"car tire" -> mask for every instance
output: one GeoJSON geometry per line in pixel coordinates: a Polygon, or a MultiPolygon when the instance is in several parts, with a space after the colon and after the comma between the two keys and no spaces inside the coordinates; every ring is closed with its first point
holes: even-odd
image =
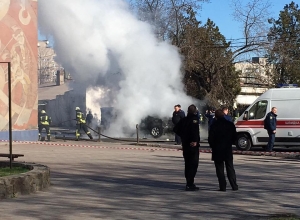
{"type": "Polygon", "coordinates": [[[239,150],[243,151],[247,151],[251,149],[252,145],[251,139],[250,139],[248,135],[244,134],[239,134],[236,141],[236,148],[239,150]]]}
{"type": "Polygon", "coordinates": [[[161,137],[163,132],[163,130],[161,126],[152,126],[151,130],[150,128],[150,133],[152,137],[157,138],[161,137]]]}

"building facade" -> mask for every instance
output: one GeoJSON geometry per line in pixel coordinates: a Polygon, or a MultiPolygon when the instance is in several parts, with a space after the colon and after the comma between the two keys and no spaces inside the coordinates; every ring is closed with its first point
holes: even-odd
{"type": "MultiPolygon", "coordinates": [[[[53,48],[49,46],[49,41],[45,40],[43,41],[39,41],[38,44],[38,83],[41,84],[51,83],[56,82],[57,78],[57,74],[65,73],[62,67],[55,60],[56,54],[53,48]]],[[[65,83],[64,82],[64,81],[60,81],[59,84],[65,83]]],[[[64,76],[63,75],[62,80],[64,80],[64,76]]]]}
{"type": "Polygon", "coordinates": [[[251,104],[262,94],[270,87],[270,78],[269,74],[272,70],[272,65],[271,67],[267,65],[267,58],[253,57],[251,61],[247,61],[239,62],[235,64],[235,69],[240,72],[241,93],[237,96],[236,101],[236,105],[242,105],[246,106],[251,104]]]}
{"type": "MultiPolygon", "coordinates": [[[[38,55],[37,50],[37,0],[0,0],[0,62],[11,62],[11,98],[12,107],[11,112],[12,114],[13,140],[37,140],[38,130],[37,132],[38,109],[38,89],[37,66],[37,59],[38,55]]],[[[8,65],[5,63],[0,63],[0,140],[8,140],[9,120],[9,109],[8,73],[8,65]]]]}

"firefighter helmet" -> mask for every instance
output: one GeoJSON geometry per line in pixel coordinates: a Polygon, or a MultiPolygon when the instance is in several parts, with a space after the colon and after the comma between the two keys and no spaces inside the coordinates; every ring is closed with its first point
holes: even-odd
{"type": "Polygon", "coordinates": [[[41,113],[44,114],[47,112],[45,110],[41,110],[41,113]]]}
{"type": "Polygon", "coordinates": [[[80,108],[78,107],[76,107],[75,110],[80,110],[80,108]]]}

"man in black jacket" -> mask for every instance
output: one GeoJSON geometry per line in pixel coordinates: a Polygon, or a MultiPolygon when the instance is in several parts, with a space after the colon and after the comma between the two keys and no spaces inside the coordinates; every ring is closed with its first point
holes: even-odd
{"type": "MultiPolygon", "coordinates": [[[[185,113],[182,109],[181,111],[181,106],[182,105],[178,104],[174,106],[174,110],[172,118],[172,123],[173,121],[174,126],[179,123],[180,120],[185,117],[185,113]]],[[[181,145],[181,140],[180,136],[175,133],[175,139],[176,145],[181,145]]]]}
{"type": "Polygon", "coordinates": [[[211,126],[208,139],[209,144],[212,149],[212,159],[214,162],[219,183],[219,187],[220,191],[226,191],[226,181],[224,171],[224,163],[225,163],[227,175],[228,179],[233,190],[238,190],[238,186],[236,182],[236,176],[233,164],[233,160],[232,145],[236,139],[236,130],[235,125],[224,118],[224,114],[222,110],[217,110],[215,113],[216,120],[211,126]]]}
{"type": "Polygon", "coordinates": [[[267,148],[267,151],[273,151],[273,146],[274,146],[276,130],[277,116],[277,109],[276,107],[272,107],[271,111],[268,113],[265,119],[265,129],[267,130],[269,137],[267,148]]]}
{"type": "Polygon", "coordinates": [[[185,163],[185,167],[186,189],[188,191],[196,191],[200,189],[194,183],[194,179],[197,172],[199,161],[199,152],[200,142],[199,127],[199,123],[197,115],[197,109],[195,105],[190,105],[188,108],[188,112],[187,117],[182,119],[176,124],[174,128],[174,132],[181,137],[182,143],[183,155],[185,163]]]}
{"type": "Polygon", "coordinates": [[[213,108],[209,111],[210,110],[206,110],[205,116],[208,120],[208,130],[210,130],[210,128],[215,119],[215,109],[213,108]]]}
{"type": "Polygon", "coordinates": [[[93,118],[93,114],[91,112],[90,110],[86,116],[86,120],[87,126],[91,127],[92,125],[93,118]]]}

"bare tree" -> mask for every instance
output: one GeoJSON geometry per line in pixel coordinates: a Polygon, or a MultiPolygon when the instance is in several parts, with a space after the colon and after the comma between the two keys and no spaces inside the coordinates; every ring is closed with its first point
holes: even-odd
{"type": "Polygon", "coordinates": [[[241,27],[244,37],[240,39],[232,39],[231,43],[231,47],[236,48],[233,51],[233,59],[235,59],[239,56],[251,52],[256,52],[258,53],[265,48],[267,39],[268,28],[267,27],[268,22],[269,10],[271,6],[271,2],[268,0],[263,1],[261,0],[251,0],[247,2],[240,0],[232,0],[232,6],[234,10],[233,16],[235,20],[241,23],[241,27]]]}
{"type": "Polygon", "coordinates": [[[204,0],[136,0],[136,8],[139,13],[140,18],[152,24],[159,39],[171,41],[173,45],[177,46],[184,57],[184,82],[186,86],[188,94],[201,99],[205,98],[210,100],[211,104],[216,105],[219,101],[230,105],[240,90],[239,77],[233,66],[235,60],[243,55],[251,53],[257,53],[265,49],[267,38],[267,25],[269,10],[271,3],[267,0],[263,1],[259,0],[250,0],[246,2],[242,0],[232,0],[232,6],[234,10],[233,17],[240,22],[244,37],[239,39],[233,39],[228,41],[219,31],[218,27],[209,19],[204,26],[196,19],[196,15],[201,9],[201,4],[208,1],[204,0]]]}
{"type": "Polygon", "coordinates": [[[49,44],[48,41],[39,41],[38,46],[38,68],[39,84],[43,84],[47,82],[53,81],[53,75],[56,71],[57,69],[57,65],[55,61],[54,62],[54,58],[56,55],[53,49],[47,45],[49,44]]]}
{"type": "Polygon", "coordinates": [[[201,4],[204,2],[208,2],[208,0],[130,0],[131,4],[137,12],[138,16],[141,20],[149,22],[153,27],[158,39],[163,40],[172,40],[174,45],[179,46],[179,36],[182,29],[182,18],[186,15],[187,11],[191,9],[196,10],[201,10],[201,4]]]}

